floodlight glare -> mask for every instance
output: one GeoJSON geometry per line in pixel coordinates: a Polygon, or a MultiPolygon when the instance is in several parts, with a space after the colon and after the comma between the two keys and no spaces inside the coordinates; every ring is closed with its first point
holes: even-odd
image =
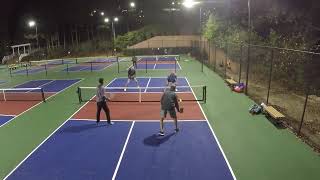
{"type": "Polygon", "coordinates": [[[172,2],[172,5],[175,5],[175,2],[172,2]]]}
{"type": "Polygon", "coordinates": [[[28,22],[29,27],[34,27],[36,24],[36,22],[32,20],[28,22]]]}
{"type": "Polygon", "coordinates": [[[105,18],[104,21],[106,23],[110,22],[109,21],[109,18],[105,18]]]}
{"type": "Polygon", "coordinates": [[[200,2],[196,2],[193,0],[185,0],[183,3],[183,5],[187,8],[191,8],[195,6],[195,5],[199,3],[200,2]]]}
{"type": "Polygon", "coordinates": [[[104,16],[104,12],[99,13],[102,15],[100,16],[104,16]]]}
{"type": "Polygon", "coordinates": [[[118,22],[119,21],[118,17],[115,17],[114,20],[116,22],[118,22]]]}
{"type": "Polygon", "coordinates": [[[131,2],[130,5],[130,7],[134,8],[135,7],[135,3],[133,2],[131,2]]]}

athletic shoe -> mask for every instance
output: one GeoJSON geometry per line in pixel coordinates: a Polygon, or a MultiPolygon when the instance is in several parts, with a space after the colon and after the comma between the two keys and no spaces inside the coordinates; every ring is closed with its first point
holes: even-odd
{"type": "Polygon", "coordinates": [[[115,123],[111,121],[112,122],[107,122],[108,125],[113,125],[115,123]]]}
{"type": "Polygon", "coordinates": [[[157,134],[160,136],[164,136],[165,135],[163,131],[162,133],[161,131],[157,134]]]}
{"type": "Polygon", "coordinates": [[[179,132],[179,128],[176,128],[175,131],[176,133],[179,132]]]}
{"type": "Polygon", "coordinates": [[[98,125],[100,121],[96,121],[96,122],[98,125]]]}
{"type": "Polygon", "coordinates": [[[124,89],[124,92],[126,92],[126,89],[124,89]]]}

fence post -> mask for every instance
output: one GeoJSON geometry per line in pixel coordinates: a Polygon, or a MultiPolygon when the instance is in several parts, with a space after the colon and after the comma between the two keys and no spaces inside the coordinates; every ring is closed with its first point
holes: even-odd
{"type": "Polygon", "coordinates": [[[304,119],[306,108],[308,102],[309,92],[309,88],[307,88],[306,93],[305,104],[304,102],[303,113],[301,118],[300,127],[299,125],[298,135],[300,135],[304,119]]]}
{"type": "Polygon", "coordinates": [[[146,73],[149,71],[147,70],[148,68],[147,64],[148,66],[147,62],[147,58],[145,58],[145,63],[146,73]]]}
{"type": "Polygon", "coordinates": [[[10,77],[12,77],[12,70],[13,69],[9,68],[10,77]]]}
{"type": "Polygon", "coordinates": [[[93,67],[92,62],[90,62],[91,70],[92,73],[93,71],[93,67]]]}
{"type": "Polygon", "coordinates": [[[272,77],[273,65],[274,53],[274,49],[272,49],[271,52],[271,60],[270,64],[269,77],[268,87],[267,96],[267,105],[269,104],[269,100],[270,92],[272,77]]]}
{"type": "Polygon", "coordinates": [[[225,70],[224,74],[225,80],[227,77],[227,66],[228,62],[227,64],[228,58],[228,42],[226,45],[225,59],[224,68],[224,72],[225,70]]]}
{"type": "Polygon", "coordinates": [[[249,80],[249,75],[250,61],[250,51],[251,47],[250,49],[250,44],[248,44],[248,50],[247,54],[248,52],[247,62],[246,77],[246,83],[245,94],[248,95],[249,80]]]}
{"type": "Polygon", "coordinates": [[[240,48],[240,61],[239,74],[239,79],[238,83],[241,83],[242,67],[242,56],[243,48],[242,50],[243,46],[241,43],[240,48]]]}
{"type": "Polygon", "coordinates": [[[216,65],[217,53],[216,55],[217,47],[215,43],[214,47],[215,51],[214,49],[214,70],[216,73],[216,65]]]}
{"type": "Polygon", "coordinates": [[[69,64],[67,64],[67,74],[69,74],[69,64]]]}

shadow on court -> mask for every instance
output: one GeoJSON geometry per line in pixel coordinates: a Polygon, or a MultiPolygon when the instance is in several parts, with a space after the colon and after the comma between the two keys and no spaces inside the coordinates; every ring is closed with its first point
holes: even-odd
{"type": "Polygon", "coordinates": [[[85,131],[92,130],[90,129],[103,128],[101,127],[106,128],[110,125],[108,125],[104,122],[101,122],[98,124],[97,125],[95,121],[93,121],[92,124],[87,124],[75,126],[70,126],[65,128],[60,131],[60,133],[79,133],[85,131]]]}
{"type": "Polygon", "coordinates": [[[152,135],[144,139],[143,143],[148,146],[155,146],[155,147],[159,146],[167,141],[173,136],[176,134],[174,133],[170,133],[172,134],[169,134],[165,136],[162,137],[155,134],[152,135]]]}

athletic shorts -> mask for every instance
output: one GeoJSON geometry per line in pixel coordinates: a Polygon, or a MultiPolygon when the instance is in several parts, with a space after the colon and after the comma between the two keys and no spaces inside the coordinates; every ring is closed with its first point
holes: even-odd
{"type": "Polygon", "coordinates": [[[162,118],[166,118],[167,113],[169,112],[171,118],[177,118],[176,112],[175,109],[169,110],[165,110],[161,109],[160,112],[161,119],[162,118]]]}

